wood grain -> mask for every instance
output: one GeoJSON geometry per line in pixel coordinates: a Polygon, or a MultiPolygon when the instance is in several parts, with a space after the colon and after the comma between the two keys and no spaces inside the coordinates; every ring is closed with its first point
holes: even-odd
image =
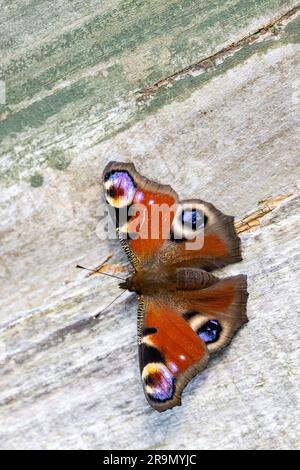
{"type": "Polygon", "coordinates": [[[197,1],[193,0],[133,0],[50,2],[1,2],[0,75],[2,94],[0,98],[0,365],[0,448],[169,449],[260,449],[299,448],[299,417],[297,379],[299,372],[298,332],[299,300],[299,154],[297,113],[299,106],[299,7],[296,1],[264,0],[197,1]],[[124,274],[130,268],[117,240],[101,239],[105,206],[100,185],[101,172],[109,160],[133,161],[140,172],[162,183],[170,183],[182,198],[199,197],[208,200],[227,213],[234,214],[243,241],[244,261],[219,274],[246,272],[249,277],[249,321],[230,347],[211,361],[208,369],[190,383],[183,397],[183,406],[161,415],[150,409],[144,398],[138,371],[136,337],[136,299],[129,293],[96,321],[91,318],[118,294],[117,281],[75,270],[76,263],[95,268],[109,257],[102,270],[124,274]]]}

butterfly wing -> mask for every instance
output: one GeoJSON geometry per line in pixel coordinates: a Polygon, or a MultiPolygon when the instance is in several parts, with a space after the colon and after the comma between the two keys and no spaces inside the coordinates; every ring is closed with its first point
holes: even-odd
{"type": "Polygon", "coordinates": [[[140,368],[145,395],[150,405],[159,412],[181,404],[181,394],[183,389],[192,377],[205,368],[208,360],[208,351],[204,342],[197,335],[182,316],[178,315],[178,311],[166,298],[154,299],[147,296],[141,296],[139,310],[140,321],[139,326],[139,352],[140,368]]]}
{"type": "Polygon", "coordinates": [[[199,199],[180,201],[177,203],[173,223],[171,229],[171,239],[166,241],[159,254],[159,263],[162,265],[171,265],[196,267],[210,271],[214,269],[223,267],[229,264],[241,261],[241,253],[240,240],[235,230],[234,223],[234,217],[226,215],[214,207],[214,205],[199,199]],[[199,229],[195,223],[193,228],[193,221],[197,221],[197,213],[202,223],[199,229]],[[181,226],[184,218],[192,223],[181,226]],[[174,236],[178,230],[182,236],[176,239],[174,236]],[[184,236],[187,230],[188,241],[184,236]],[[203,238],[198,238],[200,233],[203,238]],[[193,238],[193,230],[196,236],[193,238]]]}
{"type": "Polygon", "coordinates": [[[229,344],[232,338],[239,328],[248,321],[246,313],[246,305],[248,296],[247,287],[247,278],[244,274],[221,279],[215,278],[216,282],[203,289],[186,291],[176,291],[173,301],[177,304],[182,316],[186,319],[190,326],[205,342],[210,353],[214,353],[229,344]]]}
{"type": "Polygon", "coordinates": [[[246,312],[247,288],[245,276],[241,275],[220,280],[215,278],[214,284],[203,289],[188,291],[177,291],[170,296],[161,292],[157,297],[141,296],[140,300],[138,330],[140,366],[145,395],[151,406],[158,411],[164,411],[181,403],[181,395],[182,391],[191,378],[206,367],[210,354],[220,349],[229,343],[235,332],[247,321],[246,312]]]}
{"type": "Polygon", "coordinates": [[[241,260],[240,241],[235,231],[233,223],[233,217],[224,215],[211,204],[201,200],[178,201],[178,197],[176,193],[170,186],[157,184],[140,175],[132,163],[111,162],[106,167],[103,175],[106,199],[112,210],[122,245],[137,271],[144,265],[173,265],[194,266],[208,270],[221,267],[241,260]],[[198,247],[192,243],[200,232],[203,236],[203,243],[198,247]],[[201,226],[197,225],[197,218],[201,219],[201,226]],[[180,230],[184,220],[184,229],[180,230]],[[177,237],[180,231],[181,237],[177,237]]]}
{"type": "Polygon", "coordinates": [[[126,253],[136,269],[139,269],[141,265],[153,260],[164,244],[166,236],[163,231],[165,228],[170,227],[173,218],[171,209],[178,199],[176,192],[168,185],[160,185],[150,181],[138,173],[132,163],[127,163],[111,162],[106,167],[103,174],[105,192],[106,200],[112,209],[112,214],[115,220],[121,243],[126,253]],[[169,209],[165,218],[160,214],[155,229],[157,229],[154,237],[151,233],[151,206],[163,206],[169,209]]]}

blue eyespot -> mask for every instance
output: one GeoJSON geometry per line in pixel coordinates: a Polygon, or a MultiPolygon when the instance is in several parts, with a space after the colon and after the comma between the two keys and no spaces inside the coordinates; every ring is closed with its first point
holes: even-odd
{"type": "Polygon", "coordinates": [[[175,387],[175,377],[164,363],[160,362],[154,362],[146,364],[142,371],[142,378],[145,388],[145,390],[150,399],[157,402],[164,402],[169,400],[173,398],[175,387]]]}
{"type": "Polygon", "coordinates": [[[197,332],[198,336],[207,344],[213,343],[217,341],[219,339],[222,328],[219,322],[215,320],[210,320],[201,327],[197,332]]]}
{"type": "Polygon", "coordinates": [[[205,216],[207,220],[207,218],[202,211],[198,209],[193,208],[191,209],[187,209],[182,211],[181,216],[181,220],[183,225],[188,228],[192,229],[194,231],[205,225],[206,219],[205,221],[205,216]]]}
{"type": "Polygon", "coordinates": [[[132,202],[136,191],[136,186],[132,178],[127,171],[119,171],[115,170],[117,171],[112,171],[107,174],[104,179],[104,184],[106,191],[106,199],[109,204],[116,208],[120,208],[129,206],[132,202]]]}

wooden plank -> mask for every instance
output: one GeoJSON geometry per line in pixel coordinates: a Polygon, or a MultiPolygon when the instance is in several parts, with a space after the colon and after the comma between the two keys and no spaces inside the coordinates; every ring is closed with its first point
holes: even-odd
{"type": "Polygon", "coordinates": [[[107,302],[116,290],[113,280],[105,282],[105,290],[101,279],[88,277],[69,284],[68,297],[64,294],[57,295],[45,306],[24,314],[13,323],[8,318],[1,334],[5,347],[6,358],[1,381],[2,423],[6,424],[1,435],[1,448],[83,448],[126,449],[139,448],[182,449],[209,448],[216,449],[239,448],[260,449],[297,448],[299,444],[297,433],[297,385],[295,378],[299,364],[296,335],[297,316],[299,312],[299,292],[296,280],[300,274],[299,252],[295,253],[294,239],[299,235],[299,195],[294,197],[266,216],[261,230],[242,236],[245,261],[227,272],[247,272],[249,277],[249,322],[237,336],[231,347],[210,362],[209,368],[192,382],[184,394],[182,407],[160,414],[150,409],[143,396],[138,370],[135,326],[136,302],[133,295],[119,302],[96,322],[90,316],[102,302],[107,302]]]}
{"type": "MultiPolygon", "coordinates": [[[[50,6],[41,1],[22,4],[17,1],[7,5],[1,18],[1,53],[0,79],[6,82],[6,105],[0,108],[0,134],[2,158],[1,179],[10,182],[20,178],[30,180],[32,176],[34,185],[39,180],[33,177],[37,168],[42,177],[45,166],[64,170],[76,154],[113,134],[151,111],[148,105],[137,105],[137,97],[140,91],[169,76],[205,58],[238,40],[271,24],[296,6],[296,0],[235,0],[214,2],[187,0],[150,1],[142,0],[115,1],[98,5],[94,2],[89,2],[84,15],[86,2],[78,2],[78,9],[58,0],[50,6]],[[46,21],[54,10],[57,14],[56,21],[46,21]]],[[[155,101],[155,109],[164,104],[166,99],[155,101]]]]}
{"type": "MultiPolygon", "coordinates": [[[[145,174],[166,183],[172,181],[176,190],[184,197],[200,196],[215,203],[224,211],[242,217],[249,211],[255,209],[259,200],[292,190],[298,175],[297,124],[294,118],[298,104],[294,72],[297,66],[297,45],[288,40],[293,19],[282,31],[283,40],[278,39],[266,52],[254,54],[244,61],[203,83],[185,100],[174,101],[113,138],[83,151],[77,148],[77,155],[67,169],[46,168],[41,176],[39,172],[34,173],[31,186],[25,181],[10,186],[3,195],[3,214],[1,218],[3,273],[3,287],[6,293],[2,300],[5,312],[34,307],[67,280],[74,278],[74,266],[79,261],[92,265],[100,263],[109,248],[99,240],[95,232],[103,209],[99,184],[101,173],[107,161],[117,159],[134,161],[145,174]],[[43,184],[39,185],[39,175],[43,178],[43,184]]],[[[56,162],[63,166],[64,162],[57,153],[56,162]]]]}
{"type": "Polygon", "coordinates": [[[299,17],[296,1],[155,2],[117,0],[110,2],[77,2],[71,9],[68,2],[9,2],[1,18],[1,76],[6,85],[6,102],[0,106],[0,172],[1,198],[0,219],[1,255],[0,362],[3,366],[0,391],[0,447],[27,448],[218,448],[298,448],[296,375],[299,361],[293,325],[297,325],[299,257],[298,237],[299,179],[296,114],[299,104],[298,58],[299,17]],[[130,295],[110,309],[96,323],[90,317],[109,303],[118,291],[115,281],[76,272],[76,263],[95,267],[112,254],[103,269],[126,273],[129,266],[116,240],[100,240],[104,207],[100,184],[102,169],[110,159],[133,161],[143,174],[162,183],[171,183],[182,198],[200,197],[237,216],[244,247],[244,262],[221,273],[247,272],[250,284],[249,310],[250,322],[226,351],[211,361],[209,368],[191,383],[184,395],[183,406],[160,415],[149,408],[143,396],[138,371],[136,341],[136,300],[130,295]]]}

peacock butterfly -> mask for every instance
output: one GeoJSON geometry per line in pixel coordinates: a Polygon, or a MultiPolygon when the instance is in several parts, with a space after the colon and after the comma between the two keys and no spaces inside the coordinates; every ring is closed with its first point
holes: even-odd
{"type": "Polygon", "coordinates": [[[206,367],[210,355],[228,344],[236,332],[247,320],[246,310],[247,296],[247,276],[240,275],[219,279],[210,271],[241,260],[240,240],[235,231],[233,217],[225,215],[211,204],[198,199],[179,201],[176,193],[170,186],[157,184],[140,175],[132,163],[111,162],[106,167],[103,174],[105,197],[116,222],[116,229],[122,245],[135,270],[119,287],[136,293],[138,297],[138,340],[140,369],[145,395],[150,405],[157,411],[164,411],[180,404],[182,391],[191,378],[206,367]],[[159,211],[162,207],[169,210],[159,211]],[[195,244],[196,238],[201,243],[195,244]]]}

